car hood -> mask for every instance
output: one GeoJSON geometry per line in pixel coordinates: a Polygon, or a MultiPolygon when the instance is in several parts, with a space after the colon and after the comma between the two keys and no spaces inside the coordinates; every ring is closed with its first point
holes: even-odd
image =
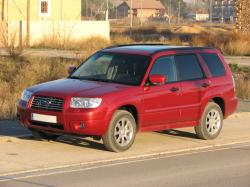
{"type": "Polygon", "coordinates": [[[28,90],[32,92],[33,94],[38,95],[44,95],[60,97],[72,96],[77,97],[97,97],[102,96],[111,92],[121,91],[122,90],[131,87],[131,86],[124,85],[112,83],[99,82],[74,79],[61,79],[59,80],[53,81],[37,85],[30,88],[28,90]]]}

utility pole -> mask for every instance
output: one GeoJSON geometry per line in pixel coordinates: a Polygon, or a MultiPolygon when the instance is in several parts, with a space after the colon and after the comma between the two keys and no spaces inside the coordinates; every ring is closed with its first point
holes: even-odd
{"type": "Polygon", "coordinates": [[[28,48],[30,44],[30,0],[27,0],[27,18],[26,33],[26,44],[28,48]]]}
{"type": "Polygon", "coordinates": [[[88,0],[85,0],[85,7],[86,5],[85,10],[86,12],[85,13],[86,19],[88,16],[88,0]]]}
{"type": "Polygon", "coordinates": [[[178,24],[180,24],[180,11],[181,5],[181,1],[179,0],[178,3],[178,24]]]}
{"type": "Polygon", "coordinates": [[[142,12],[142,0],[140,0],[140,12],[141,10],[140,15],[140,19],[139,17],[140,21],[140,25],[142,26],[143,13],[142,12]]]}
{"type": "Polygon", "coordinates": [[[221,1],[222,3],[221,5],[222,9],[222,17],[221,22],[224,23],[224,1],[223,0],[221,1]]]}
{"type": "Polygon", "coordinates": [[[63,7],[62,2],[62,0],[60,0],[60,21],[62,21],[63,14],[62,13],[63,9],[62,11],[63,8],[62,5],[63,7]]]}
{"type": "Polygon", "coordinates": [[[5,13],[4,15],[5,7],[5,0],[2,0],[2,11],[1,20],[4,21],[5,17],[4,18],[5,13]]]}
{"type": "Polygon", "coordinates": [[[106,21],[110,20],[109,19],[109,0],[107,0],[106,9],[106,21]]]}
{"type": "Polygon", "coordinates": [[[213,0],[210,0],[210,22],[212,25],[212,21],[213,11],[213,0]]]}
{"type": "Polygon", "coordinates": [[[130,0],[130,36],[132,36],[132,32],[133,22],[133,0],[130,0]]]}
{"type": "Polygon", "coordinates": [[[171,10],[172,12],[171,8],[172,10],[172,0],[170,0],[169,5],[169,25],[171,25],[171,15],[172,17],[171,13],[172,14],[171,10]]]}

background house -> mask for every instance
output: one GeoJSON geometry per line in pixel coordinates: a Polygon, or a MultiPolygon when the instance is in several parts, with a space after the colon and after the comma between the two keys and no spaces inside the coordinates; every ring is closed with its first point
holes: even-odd
{"type": "Polygon", "coordinates": [[[205,9],[201,9],[201,10],[196,12],[195,15],[195,20],[198,21],[205,21],[209,20],[209,12],[205,9]]]}
{"type": "MultiPolygon", "coordinates": [[[[9,39],[13,36],[15,36],[18,42],[23,41],[28,45],[32,45],[42,40],[49,38],[57,39],[62,41],[69,40],[74,40],[87,38],[96,36],[105,38],[109,40],[110,36],[110,26],[108,21],[81,21],[81,17],[82,5],[81,7],[82,0],[71,0],[73,1],[65,0],[0,0],[0,10],[1,20],[0,24],[2,33],[1,32],[0,37],[4,38],[8,38],[9,41],[14,39],[9,39]]],[[[8,39],[3,39],[6,41],[8,39]]]]}
{"type": "Polygon", "coordinates": [[[27,4],[28,0],[0,0],[1,2],[0,6],[1,16],[2,19],[11,21],[18,20],[26,20],[27,16],[27,6],[31,7],[30,8],[30,20],[33,21],[45,20],[62,21],[73,21],[71,20],[80,21],[81,19],[81,0],[75,0],[71,1],[67,0],[30,0],[30,5],[27,4]]]}
{"type": "Polygon", "coordinates": [[[158,17],[163,16],[165,12],[165,8],[161,2],[157,0],[136,0],[138,1],[133,1],[131,5],[131,1],[124,1],[119,5],[117,7],[117,12],[118,18],[124,18],[129,16],[130,15],[130,11],[131,7],[132,9],[133,16],[143,20],[147,19],[151,17],[158,17]]]}
{"type": "Polygon", "coordinates": [[[236,18],[236,0],[217,0],[213,1],[213,8],[212,19],[215,21],[226,21],[224,22],[234,21],[236,18]]]}

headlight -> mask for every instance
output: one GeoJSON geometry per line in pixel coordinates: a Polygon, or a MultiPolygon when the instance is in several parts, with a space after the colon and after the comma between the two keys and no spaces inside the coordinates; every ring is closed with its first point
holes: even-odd
{"type": "Polygon", "coordinates": [[[30,99],[32,95],[32,92],[25,90],[24,90],[21,97],[21,100],[28,102],[29,102],[30,99]]]}
{"type": "Polygon", "coordinates": [[[75,97],[71,98],[71,100],[70,107],[73,108],[95,108],[99,107],[102,102],[102,99],[100,98],[82,98],[75,97]]]}

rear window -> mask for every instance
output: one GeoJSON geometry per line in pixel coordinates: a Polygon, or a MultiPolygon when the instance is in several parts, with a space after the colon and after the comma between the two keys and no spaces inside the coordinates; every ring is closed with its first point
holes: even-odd
{"type": "Polygon", "coordinates": [[[222,76],[226,74],[224,66],[217,54],[213,53],[202,53],[201,55],[208,67],[213,77],[222,76]]]}
{"type": "Polygon", "coordinates": [[[200,79],[204,77],[204,76],[198,61],[196,55],[192,54],[187,54],[189,55],[181,55],[175,56],[175,60],[179,75],[180,82],[181,81],[189,80],[200,79]]]}

